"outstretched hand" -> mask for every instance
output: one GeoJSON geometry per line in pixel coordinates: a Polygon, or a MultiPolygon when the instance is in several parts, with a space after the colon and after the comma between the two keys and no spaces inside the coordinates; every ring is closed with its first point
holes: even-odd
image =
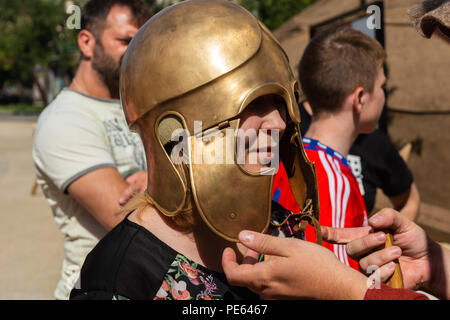
{"type": "Polygon", "coordinates": [[[362,271],[366,272],[369,267],[375,265],[380,267],[381,275],[381,280],[384,281],[394,273],[393,265],[393,261],[398,259],[402,270],[403,279],[405,288],[412,289],[426,289],[432,277],[432,266],[437,263],[433,257],[435,251],[440,251],[439,246],[430,239],[422,228],[393,209],[383,209],[369,219],[370,226],[375,230],[389,230],[393,233],[394,246],[387,248],[376,250],[381,245],[383,245],[386,239],[386,234],[382,231],[376,232],[355,240],[348,243],[346,249],[348,255],[355,259],[359,259],[359,264],[362,271]]]}
{"type": "Polygon", "coordinates": [[[445,279],[450,278],[450,270],[444,266],[449,258],[449,252],[430,239],[422,228],[398,212],[392,209],[383,209],[369,219],[370,231],[365,236],[363,231],[358,237],[356,229],[338,229],[322,227],[323,237],[326,241],[343,244],[347,243],[346,250],[348,255],[359,262],[361,272],[368,273],[373,265],[379,267],[377,271],[381,282],[385,282],[394,272],[394,261],[398,259],[402,272],[404,287],[408,289],[422,289],[442,298],[448,298],[450,290],[445,279]],[[386,240],[386,230],[392,233],[394,242],[393,247],[383,248],[386,240]]]}
{"type": "Polygon", "coordinates": [[[235,253],[230,247],[224,250],[222,258],[222,266],[230,284],[247,287],[264,299],[300,299],[304,298],[315,299],[363,299],[367,288],[367,277],[341,263],[330,250],[310,242],[291,238],[278,238],[250,231],[242,231],[239,236],[241,243],[249,249],[244,260],[254,260],[255,252],[262,253],[269,256],[268,260],[252,264],[245,263],[241,264],[237,262],[235,253]]]}
{"type": "MultiPolygon", "coordinates": [[[[341,263],[332,252],[325,248],[309,242],[291,238],[278,238],[250,231],[244,231],[239,234],[239,239],[243,245],[249,249],[241,265],[237,261],[235,252],[229,247],[224,250],[222,258],[222,266],[230,284],[247,287],[265,299],[288,298],[343,299],[359,299],[363,298],[369,284],[365,276],[341,263]],[[255,259],[259,252],[269,256],[268,260],[257,263],[255,259]]],[[[393,209],[384,209],[369,219],[370,227],[342,229],[322,227],[323,239],[328,242],[340,244],[347,244],[346,249],[350,257],[359,260],[360,269],[366,273],[370,267],[375,265],[379,267],[378,273],[382,281],[387,280],[394,272],[394,260],[398,259],[402,270],[405,289],[423,289],[438,297],[446,299],[450,298],[450,290],[448,284],[450,277],[450,251],[445,249],[428,237],[423,229],[393,209]],[[394,246],[382,249],[386,239],[385,232],[376,230],[388,230],[393,233],[394,246]]]]}

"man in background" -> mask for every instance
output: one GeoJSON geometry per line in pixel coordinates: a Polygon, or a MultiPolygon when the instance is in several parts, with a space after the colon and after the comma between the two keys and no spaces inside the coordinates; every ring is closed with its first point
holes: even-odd
{"type": "Polygon", "coordinates": [[[141,140],[138,135],[129,131],[119,100],[119,82],[121,61],[129,43],[135,34],[151,15],[151,10],[143,0],[90,0],[83,7],[78,41],[81,57],[76,75],[68,88],[64,88],[56,98],[45,110],[39,118],[34,138],[33,157],[38,181],[52,209],[55,220],[64,237],[64,247],[65,255],[62,268],[62,276],[54,293],[57,299],[67,299],[72,288],[78,277],[81,266],[86,256],[99,240],[123,218],[115,214],[120,208],[119,198],[130,190],[141,191],[145,189],[147,181],[145,156],[141,140]]]}

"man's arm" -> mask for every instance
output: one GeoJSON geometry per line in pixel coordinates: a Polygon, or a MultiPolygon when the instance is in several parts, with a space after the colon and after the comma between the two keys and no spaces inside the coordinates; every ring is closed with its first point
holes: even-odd
{"type": "Polygon", "coordinates": [[[84,208],[108,231],[115,227],[124,217],[115,214],[120,210],[119,200],[121,193],[125,191],[130,185],[125,181],[116,168],[107,167],[92,171],[82,176],[69,185],[67,189],[68,193],[72,197],[84,208]]]}
{"type": "Polygon", "coordinates": [[[137,182],[142,181],[146,183],[146,179],[134,179],[135,176],[146,176],[146,171],[139,171],[124,179],[115,166],[115,161],[111,152],[108,140],[101,123],[89,115],[82,112],[71,112],[62,110],[65,112],[51,114],[44,119],[36,133],[33,149],[33,159],[36,165],[61,192],[67,193],[85,209],[109,232],[123,217],[114,214],[120,209],[119,202],[121,193],[128,189],[128,195],[144,190],[146,186],[139,188],[137,182]]]}
{"type": "Polygon", "coordinates": [[[412,183],[410,189],[404,193],[397,196],[389,197],[390,200],[395,210],[399,211],[402,214],[408,218],[412,221],[416,221],[415,220],[419,211],[420,203],[420,196],[417,188],[415,184],[416,183],[412,183]]]}

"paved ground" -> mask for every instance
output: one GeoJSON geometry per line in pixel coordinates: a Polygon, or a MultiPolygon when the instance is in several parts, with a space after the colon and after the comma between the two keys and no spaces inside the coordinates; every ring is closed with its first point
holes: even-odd
{"type": "Polygon", "coordinates": [[[26,117],[18,118],[8,118],[0,115],[0,259],[0,299],[53,299],[53,291],[59,278],[61,264],[63,255],[62,242],[62,236],[53,220],[51,211],[40,189],[34,197],[29,194],[34,181],[34,174],[31,153],[33,126],[35,118],[26,117]]]}

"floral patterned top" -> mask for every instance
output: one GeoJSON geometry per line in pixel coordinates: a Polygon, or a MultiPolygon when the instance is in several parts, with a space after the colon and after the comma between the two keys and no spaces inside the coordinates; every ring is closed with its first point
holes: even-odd
{"type": "MultiPolygon", "coordinates": [[[[71,293],[70,299],[108,299],[120,300],[124,299],[153,300],[225,300],[258,299],[258,296],[246,288],[232,286],[227,283],[225,275],[208,269],[177,252],[160,240],[148,230],[126,218],[100,241],[87,257],[81,271],[80,278],[71,293]]],[[[294,219],[288,219],[289,221],[281,227],[273,227],[272,234],[280,236],[292,236],[303,238],[303,233],[294,231],[288,223],[294,219]]],[[[272,206],[272,219],[278,222],[291,213],[273,201],[272,206]]]]}
{"type": "Polygon", "coordinates": [[[180,254],[177,254],[174,260],[166,274],[160,288],[153,300],[209,300],[224,299],[224,294],[227,292],[222,289],[223,283],[207,270],[206,270],[201,266],[180,254]]]}

